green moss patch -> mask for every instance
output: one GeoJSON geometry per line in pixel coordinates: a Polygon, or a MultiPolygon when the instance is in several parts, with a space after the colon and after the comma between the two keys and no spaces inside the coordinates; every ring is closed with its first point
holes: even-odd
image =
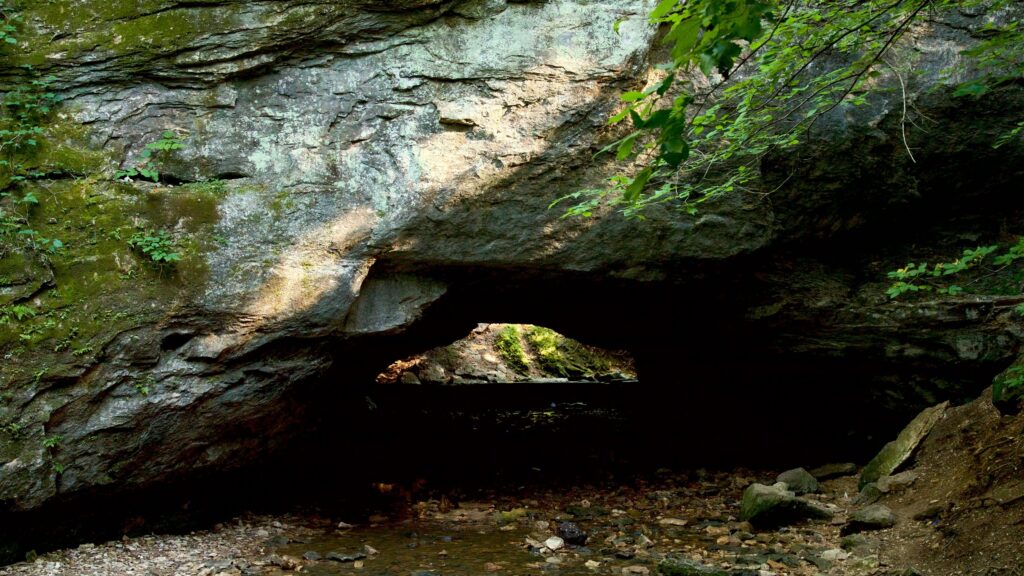
{"type": "Polygon", "coordinates": [[[495,341],[495,347],[501,356],[507,366],[521,374],[526,374],[530,371],[527,357],[522,345],[520,333],[518,329],[515,325],[506,325],[498,334],[495,341]]]}
{"type": "Polygon", "coordinates": [[[63,60],[73,60],[85,54],[103,53],[126,58],[124,66],[141,72],[152,59],[178,54],[212,31],[233,29],[237,19],[237,8],[232,6],[176,7],[172,3],[161,0],[79,0],[73,3],[38,1],[24,4],[23,13],[27,25],[19,40],[20,49],[12,55],[15,65],[29,64],[43,69],[63,60]]]}
{"type": "Polygon", "coordinates": [[[143,191],[127,184],[91,179],[30,182],[27,186],[40,200],[30,211],[25,223],[41,237],[60,239],[63,248],[52,251],[34,247],[26,235],[10,234],[0,235],[0,269],[7,270],[10,282],[36,282],[24,276],[28,258],[38,263],[29,269],[38,276],[48,275],[46,284],[30,299],[17,303],[33,312],[0,324],[0,352],[12,359],[0,368],[0,380],[7,388],[31,385],[41,370],[44,378],[61,373],[74,374],[78,368],[91,364],[112,338],[123,331],[158,320],[205,286],[208,276],[205,253],[215,247],[213,229],[217,222],[217,204],[222,196],[186,189],[152,187],[143,191]],[[173,266],[159,266],[133,251],[127,244],[128,237],[140,229],[166,229],[181,249],[182,259],[173,266]]]}
{"type": "Polygon", "coordinates": [[[536,361],[541,369],[547,374],[559,377],[575,378],[580,377],[589,377],[610,371],[612,367],[611,361],[599,352],[576,341],[565,337],[547,328],[532,325],[527,331],[526,338],[536,357],[536,361]]]}

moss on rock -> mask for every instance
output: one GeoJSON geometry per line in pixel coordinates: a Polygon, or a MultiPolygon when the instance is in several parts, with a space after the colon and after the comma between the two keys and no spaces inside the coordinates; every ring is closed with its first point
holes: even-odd
{"type": "Polygon", "coordinates": [[[535,353],[538,365],[545,373],[560,377],[589,377],[610,371],[611,362],[605,357],[579,342],[561,335],[548,328],[533,326],[527,330],[526,338],[535,353]]]}
{"type": "Polygon", "coordinates": [[[518,329],[515,325],[506,325],[499,333],[495,341],[495,347],[501,355],[507,366],[523,375],[529,372],[529,366],[527,356],[522,346],[520,333],[518,329]]]}
{"type": "Polygon", "coordinates": [[[28,255],[35,254],[52,275],[52,280],[24,305],[31,308],[34,315],[0,325],[0,351],[16,360],[0,366],[0,379],[8,389],[32,386],[35,374],[44,369],[44,378],[61,373],[73,373],[92,362],[116,334],[155,321],[203,289],[209,275],[204,253],[214,247],[212,231],[217,219],[218,195],[191,192],[186,188],[164,189],[156,187],[141,190],[129,185],[94,179],[33,182],[30,188],[40,201],[28,218],[28,225],[42,237],[60,239],[64,247],[51,253],[36,246],[23,235],[9,234],[0,238],[0,262],[19,269],[28,255]],[[183,249],[182,260],[173,268],[159,267],[132,252],[126,241],[135,231],[145,228],[169,229],[183,249]]]}

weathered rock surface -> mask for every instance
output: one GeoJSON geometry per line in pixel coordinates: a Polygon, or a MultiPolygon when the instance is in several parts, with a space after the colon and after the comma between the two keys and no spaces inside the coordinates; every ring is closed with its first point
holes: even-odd
{"type": "Polygon", "coordinates": [[[944,415],[949,403],[945,402],[923,411],[901,431],[896,439],[886,444],[876,457],[866,465],[861,474],[859,484],[861,488],[870,483],[879,481],[881,477],[890,475],[909,459],[922,441],[931,431],[944,415]]]}
{"type": "Polygon", "coordinates": [[[785,489],[784,485],[780,484],[770,486],[754,483],[744,491],[740,511],[741,519],[748,521],[757,526],[775,526],[784,525],[808,519],[832,519],[833,513],[818,503],[799,498],[792,492],[785,489]]]}
{"type": "MultiPolygon", "coordinates": [[[[965,103],[949,95],[958,79],[939,76],[972,41],[971,24],[933,22],[906,47],[907,66],[928,71],[910,95],[929,128],[906,136],[918,162],[910,163],[900,137],[901,101],[895,89],[857,110],[840,106],[798,152],[764,162],[764,190],[739,191],[708,203],[693,217],[655,208],[643,227],[605,212],[590,220],[562,219],[546,206],[557,196],[603,182],[617,167],[590,158],[611,137],[604,123],[622,91],[644,73],[655,32],[643,19],[652,2],[552,0],[545,2],[406,0],[398,2],[209,2],[82,0],[72,3],[31,3],[25,14],[26,36],[12,60],[54,75],[65,99],[59,140],[77,145],[87,163],[67,169],[71,174],[110,176],[117,166],[131,166],[143,148],[165,129],[183,135],[185,147],[160,166],[167,181],[198,184],[178,187],[56,179],[37,183],[74,206],[43,205],[40,228],[79,234],[64,263],[20,259],[4,277],[0,298],[89,319],[23,347],[15,331],[0,347],[4,402],[0,409],[0,501],[7,510],[28,510],[97,491],[144,487],[199,473],[238,468],[282,447],[320,411],[340,410],[318,378],[361,384],[393,359],[461,338],[484,314],[551,324],[568,335],[636,350],[640,369],[675,390],[712,395],[698,407],[731,405],[738,395],[715,379],[756,383],[750,390],[772,390],[771,382],[860,391],[879,406],[912,409],[981,385],[1015,355],[1021,342],[1016,297],[976,297],[893,304],[882,297],[884,266],[928,228],[891,225],[903,215],[926,208],[951,234],[989,232],[994,197],[1000,218],[1022,208],[1000,194],[1022,174],[1021,151],[988,145],[1024,107],[1020,90],[1007,90],[995,104],[965,103]],[[119,235],[151,227],[169,229],[191,253],[172,279],[136,264],[119,235]],[[857,232],[895,228],[874,246],[851,241],[857,232]],[[667,337],[655,327],[686,325],[686,332],[667,337]],[[221,186],[199,193],[204,179],[223,179],[221,186]],[[676,382],[685,363],[689,387],[676,382]],[[749,350],[739,367],[736,349],[749,350]]],[[[834,417],[820,409],[792,427],[805,430],[834,417]]],[[[761,411],[757,395],[736,410],[761,411]]],[[[656,406],[675,416],[675,397],[656,406]]],[[[877,80],[896,87],[895,74],[877,80]]]]}
{"type": "Polygon", "coordinates": [[[858,510],[851,515],[848,522],[843,528],[843,534],[851,534],[859,532],[874,530],[878,530],[891,527],[896,524],[897,518],[890,508],[880,504],[872,504],[858,510]]]}
{"type": "Polygon", "coordinates": [[[828,480],[844,476],[857,474],[858,468],[855,463],[850,462],[848,463],[840,463],[826,464],[815,468],[809,471],[812,476],[821,481],[828,480]]]}
{"type": "Polygon", "coordinates": [[[817,492],[819,488],[819,484],[816,478],[803,468],[796,468],[784,472],[778,475],[775,482],[780,482],[786,484],[788,490],[793,492],[798,495],[817,492]]]}

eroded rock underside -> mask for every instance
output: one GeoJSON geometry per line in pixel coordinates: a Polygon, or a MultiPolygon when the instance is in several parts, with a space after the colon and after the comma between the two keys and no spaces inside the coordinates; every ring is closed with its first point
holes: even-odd
{"type": "Polygon", "coordinates": [[[4,247],[0,305],[32,305],[37,316],[3,327],[0,420],[0,501],[11,512],[231,469],[255,462],[348,409],[347,400],[393,360],[462,338],[480,321],[542,324],[585,342],[633,352],[644,387],[633,403],[684,446],[688,434],[718,421],[721,446],[768,445],[783,436],[820,444],[875,434],[879,443],[921,408],[940,400],[972,398],[1015,358],[1020,345],[1019,292],[889,302],[885,274],[927,248],[956,254],[965,246],[1019,234],[1023,157],[1020,146],[990,147],[1024,112],[1024,93],[1016,86],[981,100],[953,98],[959,50],[971,44],[983,18],[955,14],[929,23],[897,50],[901,66],[923,72],[907,86],[914,124],[901,135],[902,99],[894,73],[878,79],[890,87],[861,107],[839,106],[793,152],[765,159],[760,186],[709,202],[693,217],[657,207],[640,223],[609,212],[587,219],[565,219],[548,204],[561,194],[599,185],[620,167],[591,156],[614,136],[604,124],[622,91],[643,83],[657,32],[644,22],[652,3],[622,0],[329,2],[209,2],[82,0],[26,7],[25,39],[11,58],[53,76],[65,102],[53,117],[37,164],[49,177],[33,182],[41,202],[31,220],[41,234],[64,239],[68,248],[55,256],[4,247]],[[184,147],[160,161],[164,185],[129,184],[110,178],[167,129],[183,136],[184,147]],[[170,230],[184,256],[172,273],[146,265],[123,242],[136,229],[170,230]]]}

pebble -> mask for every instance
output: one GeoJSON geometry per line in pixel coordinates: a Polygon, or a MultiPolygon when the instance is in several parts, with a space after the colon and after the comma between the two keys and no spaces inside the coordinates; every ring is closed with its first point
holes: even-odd
{"type": "Polygon", "coordinates": [[[545,540],[544,544],[549,550],[556,551],[564,547],[565,541],[560,537],[556,536],[552,536],[545,540]]]}
{"type": "Polygon", "coordinates": [[[557,529],[558,536],[562,538],[566,543],[577,546],[585,545],[587,539],[587,535],[575,522],[560,522],[557,529]]]}
{"type": "Polygon", "coordinates": [[[356,552],[352,553],[332,551],[326,554],[326,559],[344,563],[351,562],[365,558],[365,554],[361,552],[356,552]]]}
{"type": "Polygon", "coordinates": [[[840,549],[837,548],[833,549],[826,550],[820,554],[821,558],[832,562],[837,561],[844,560],[849,557],[850,553],[840,549]]]}

